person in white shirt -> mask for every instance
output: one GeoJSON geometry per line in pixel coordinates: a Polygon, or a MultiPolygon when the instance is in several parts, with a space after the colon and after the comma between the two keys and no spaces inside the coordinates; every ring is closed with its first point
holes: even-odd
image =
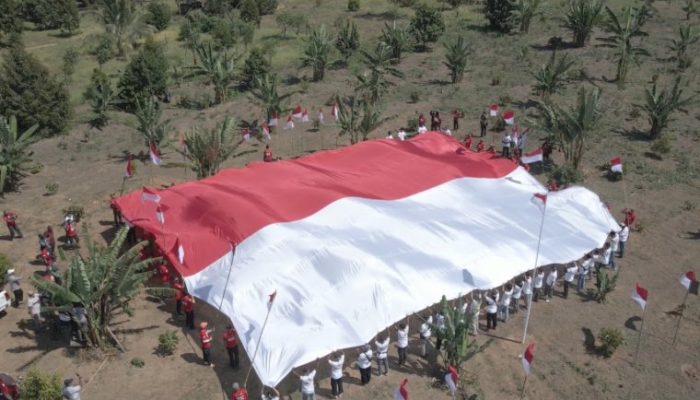
{"type": "Polygon", "coordinates": [[[513,286],[511,283],[507,283],[505,286],[499,307],[501,320],[503,322],[507,322],[509,315],[511,301],[513,293],[513,286]]]}
{"type": "Polygon", "coordinates": [[[512,313],[517,313],[519,308],[519,302],[521,297],[524,284],[523,281],[519,281],[513,286],[512,301],[512,313]]]}
{"type": "Polygon", "coordinates": [[[603,247],[601,254],[601,265],[604,267],[608,268],[612,267],[614,269],[615,267],[613,254],[610,242],[607,242],[603,247]]]}
{"type": "Polygon", "coordinates": [[[394,139],[393,135],[391,131],[389,131],[388,130],[387,135],[385,139],[392,140],[394,139]]]}
{"type": "Polygon", "coordinates": [[[571,262],[568,266],[564,275],[564,287],[563,296],[565,299],[568,298],[568,294],[569,288],[573,281],[577,273],[578,268],[575,262],[571,262]]]}
{"type": "Polygon", "coordinates": [[[387,356],[389,348],[390,339],[388,334],[380,334],[375,342],[375,346],[377,355],[377,360],[378,376],[384,376],[388,375],[388,365],[387,356]]]}
{"type": "Polygon", "coordinates": [[[424,322],[421,325],[420,329],[421,347],[421,357],[425,358],[427,357],[427,353],[429,341],[431,334],[431,325],[433,321],[432,315],[427,315],[423,317],[424,322]]]}
{"type": "Polygon", "coordinates": [[[264,400],[280,400],[280,396],[278,391],[274,388],[267,388],[267,390],[264,386],[261,390],[261,399],[264,400]]]}
{"type": "Polygon", "coordinates": [[[429,130],[424,126],[420,126],[418,129],[418,133],[421,134],[426,132],[429,130]]]}
{"type": "Polygon", "coordinates": [[[62,395],[64,399],[71,400],[80,400],[80,395],[83,382],[82,381],[82,377],[78,374],[76,374],[78,380],[78,384],[76,385],[73,384],[73,379],[69,378],[64,380],[64,386],[62,391],[62,395]]]}
{"type": "Polygon", "coordinates": [[[547,275],[545,282],[545,286],[544,291],[545,300],[548,304],[550,302],[553,296],[553,289],[557,279],[558,279],[558,272],[556,267],[552,267],[547,275]]]}
{"type": "Polygon", "coordinates": [[[41,301],[39,293],[29,292],[28,301],[28,311],[33,320],[34,328],[37,333],[40,330],[44,320],[41,315],[41,301]]]}
{"type": "Polygon", "coordinates": [[[331,375],[330,377],[332,394],[335,399],[342,395],[343,391],[343,365],[345,360],[344,353],[340,352],[335,352],[329,359],[328,361],[331,368],[331,375]]]}
{"type": "Polygon", "coordinates": [[[301,386],[302,400],[315,400],[315,387],[314,380],[316,373],[315,369],[311,370],[310,371],[308,367],[304,367],[302,374],[298,375],[301,382],[301,386]]]}
{"type": "Polygon", "coordinates": [[[435,321],[437,322],[435,323],[436,327],[436,350],[440,351],[443,340],[445,331],[445,317],[442,310],[436,314],[435,321]]]}
{"type": "Polygon", "coordinates": [[[630,234],[629,228],[623,221],[619,224],[621,225],[621,229],[618,233],[619,237],[619,258],[623,258],[626,244],[629,238],[629,232],[630,234]]]}
{"type": "Polygon", "coordinates": [[[593,261],[592,257],[590,253],[584,255],[583,261],[580,263],[578,272],[577,289],[578,292],[582,292],[585,288],[585,283],[588,276],[593,265],[593,261]]]}
{"type": "Polygon", "coordinates": [[[402,128],[397,132],[397,136],[401,141],[405,141],[406,137],[406,133],[404,129],[402,128]]]}
{"type": "Polygon", "coordinates": [[[533,289],[533,301],[538,302],[540,295],[542,292],[542,290],[544,282],[544,271],[540,269],[536,274],[534,278],[533,289]]]}
{"type": "Polygon", "coordinates": [[[470,317],[472,328],[471,334],[475,336],[478,334],[479,322],[479,317],[481,310],[481,305],[482,303],[481,298],[481,294],[475,290],[472,294],[472,300],[470,306],[470,317]]]}
{"type": "Polygon", "coordinates": [[[402,365],[406,362],[407,358],[407,352],[409,331],[408,322],[408,317],[406,323],[401,323],[397,330],[397,345],[396,343],[398,354],[398,365],[402,365]]]}
{"type": "Polygon", "coordinates": [[[618,234],[614,231],[610,231],[609,236],[609,240],[611,252],[611,257],[610,264],[616,269],[617,269],[615,263],[614,257],[617,252],[619,251],[619,247],[620,239],[618,234]]]}
{"type": "Polygon", "coordinates": [[[512,138],[510,134],[511,133],[506,132],[506,133],[502,139],[501,143],[502,145],[502,157],[505,157],[510,158],[510,150],[512,143],[512,138]]]}
{"type": "Polygon", "coordinates": [[[370,382],[371,378],[371,362],[373,354],[370,345],[364,345],[361,349],[358,355],[357,361],[358,369],[360,370],[361,380],[361,384],[364,385],[370,382]]]}
{"type": "Polygon", "coordinates": [[[533,290],[532,287],[532,278],[530,273],[528,272],[525,276],[525,281],[524,283],[522,292],[524,296],[523,298],[526,310],[529,307],[532,301],[533,290]]]}
{"type": "Polygon", "coordinates": [[[498,301],[498,290],[493,290],[490,295],[485,295],[486,307],[487,330],[496,329],[497,323],[498,301]]]}

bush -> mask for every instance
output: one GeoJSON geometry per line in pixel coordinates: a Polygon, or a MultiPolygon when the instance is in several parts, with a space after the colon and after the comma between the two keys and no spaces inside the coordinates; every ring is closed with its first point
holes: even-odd
{"type": "Polygon", "coordinates": [[[4,254],[0,253],[0,287],[3,287],[6,283],[6,274],[7,270],[12,269],[13,265],[10,259],[4,254]]]}
{"type": "Polygon", "coordinates": [[[71,34],[79,28],[80,22],[79,11],[75,0],[25,0],[23,12],[25,19],[35,24],[40,30],[56,29],[60,28],[61,32],[71,34]]]}
{"type": "Polygon", "coordinates": [[[211,32],[210,32],[217,47],[224,48],[230,48],[241,42],[245,45],[252,43],[255,32],[255,26],[251,23],[246,22],[235,16],[231,16],[226,18],[213,18],[211,32]]]}
{"type": "Polygon", "coordinates": [[[64,77],[65,81],[69,82],[71,80],[72,76],[75,71],[75,67],[79,61],[80,55],[78,51],[74,48],[70,47],[65,52],[62,59],[63,61],[62,70],[64,77]]]}
{"type": "Polygon", "coordinates": [[[420,49],[425,51],[427,48],[427,44],[437,41],[440,36],[445,32],[445,24],[441,13],[437,10],[422,4],[416,8],[415,15],[411,21],[410,26],[411,31],[420,49]]]}
{"type": "Polygon", "coordinates": [[[420,92],[418,91],[411,91],[409,95],[410,101],[412,103],[417,103],[420,99],[420,92]]]}
{"type": "Polygon", "coordinates": [[[169,25],[171,19],[172,13],[169,7],[165,4],[161,2],[150,2],[147,8],[148,12],[147,19],[147,23],[155,27],[157,31],[162,31],[166,29],[169,25]]]}
{"type": "Polygon", "coordinates": [[[259,13],[262,17],[262,15],[267,15],[274,14],[277,8],[278,4],[278,0],[259,0],[257,1],[258,5],[259,13]]]}
{"type": "Polygon", "coordinates": [[[23,22],[21,17],[22,7],[20,0],[2,0],[0,3],[0,38],[1,40],[4,34],[9,34],[20,33],[23,29],[23,22]]]}
{"type": "Polygon", "coordinates": [[[62,399],[62,387],[61,378],[57,373],[51,374],[42,372],[35,368],[31,368],[21,382],[19,390],[23,399],[42,400],[58,400],[62,399]]]}
{"type": "Polygon", "coordinates": [[[254,48],[246,60],[242,69],[241,86],[246,89],[251,89],[255,87],[256,78],[265,76],[266,74],[270,73],[271,66],[262,49],[254,48]]]}
{"type": "Polygon", "coordinates": [[[599,268],[596,277],[597,281],[596,283],[597,291],[595,296],[596,300],[600,303],[605,303],[607,299],[607,295],[615,289],[617,280],[619,275],[617,272],[611,277],[608,275],[608,271],[604,268],[599,268]]]}
{"type": "Polygon", "coordinates": [[[115,44],[112,35],[104,34],[99,36],[98,42],[93,52],[95,56],[100,67],[107,63],[113,57],[115,44]]]}
{"type": "Polygon", "coordinates": [[[136,99],[152,96],[160,96],[164,94],[167,87],[169,64],[165,52],[164,45],[148,39],[138,53],[131,59],[118,83],[119,96],[127,110],[132,110],[135,106],[136,99]]]}
{"type": "Polygon", "coordinates": [[[166,356],[173,355],[176,349],[179,342],[179,339],[177,335],[177,331],[173,330],[159,335],[158,340],[159,344],[157,349],[157,353],[161,356],[166,356]]]}
{"type": "Polygon", "coordinates": [[[670,135],[663,135],[658,139],[654,141],[650,148],[653,153],[658,155],[667,154],[671,152],[673,148],[672,140],[670,135]]]}
{"type": "Polygon", "coordinates": [[[58,192],[59,186],[57,183],[50,183],[45,186],[46,194],[48,196],[56,194],[58,192]]]}
{"type": "Polygon", "coordinates": [[[258,5],[256,4],[256,0],[243,0],[240,5],[240,17],[243,21],[251,23],[259,26],[261,19],[261,17],[258,5]]]}
{"type": "Polygon", "coordinates": [[[347,7],[348,11],[358,11],[360,8],[360,0],[349,0],[348,3],[347,7]]]}
{"type": "Polygon", "coordinates": [[[616,328],[604,328],[599,332],[598,337],[601,343],[600,351],[606,358],[611,356],[617,348],[625,343],[625,339],[621,330],[616,328]]]}
{"type": "Polygon", "coordinates": [[[18,123],[18,131],[24,131],[36,124],[39,128],[38,133],[42,136],[50,136],[65,133],[73,113],[69,95],[63,84],[49,74],[48,70],[35,58],[26,51],[21,42],[15,42],[5,54],[0,77],[0,109],[6,115],[15,115],[18,123]]]}
{"type": "Polygon", "coordinates": [[[492,29],[507,33],[511,30],[513,21],[511,17],[513,6],[511,0],[486,0],[484,10],[485,16],[489,21],[489,25],[492,29]]]}
{"type": "Polygon", "coordinates": [[[554,180],[559,186],[564,186],[573,184],[578,183],[583,181],[583,177],[582,173],[573,167],[568,165],[563,165],[557,167],[553,169],[549,175],[550,180],[554,180]]]}
{"type": "Polygon", "coordinates": [[[145,362],[142,358],[136,357],[135,357],[131,359],[130,363],[133,367],[138,368],[142,368],[145,366],[145,362]]]}
{"type": "Polygon", "coordinates": [[[69,206],[63,209],[62,211],[64,216],[70,214],[71,214],[75,217],[75,222],[80,222],[86,214],[85,215],[85,211],[84,207],[77,205],[69,205],[69,206]]]}

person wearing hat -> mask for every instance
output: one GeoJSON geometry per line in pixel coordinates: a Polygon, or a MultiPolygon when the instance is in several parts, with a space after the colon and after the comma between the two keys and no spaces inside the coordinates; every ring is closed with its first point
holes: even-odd
{"type": "Polygon", "coordinates": [[[210,359],[212,342],[212,338],[211,334],[213,330],[207,330],[208,324],[205,320],[200,323],[200,341],[203,353],[203,358],[204,364],[209,366],[214,367],[214,365],[210,359]]]}
{"type": "Polygon", "coordinates": [[[78,380],[78,384],[75,386],[74,381],[71,377],[64,380],[64,386],[62,391],[62,395],[64,399],[71,400],[80,400],[80,395],[82,384],[83,384],[81,375],[76,373],[78,380]]]}
{"type": "Polygon", "coordinates": [[[7,276],[7,280],[13,293],[14,297],[12,304],[15,308],[21,304],[23,300],[23,291],[21,288],[21,277],[17,276],[14,269],[9,269],[6,274],[7,276]]]}
{"type": "Polygon", "coordinates": [[[373,354],[370,345],[364,345],[361,349],[358,355],[357,362],[358,368],[360,372],[361,378],[361,384],[364,385],[370,382],[371,378],[371,362],[373,354]]]}
{"type": "Polygon", "coordinates": [[[23,236],[17,224],[17,218],[16,214],[10,211],[5,210],[3,213],[3,218],[8,228],[10,235],[11,242],[15,237],[22,238],[23,236]]]}
{"type": "Polygon", "coordinates": [[[238,368],[239,362],[239,358],[238,341],[236,336],[236,332],[232,325],[229,324],[226,330],[223,335],[223,339],[229,358],[230,362],[230,366],[234,368],[238,368]]]}
{"type": "Polygon", "coordinates": [[[232,391],[231,395],[230,400],[249,400],[248,392],[247,392],[246,388],[241,388],[238,382],[234,382],[232,386],[233,391],[232,391]]]}

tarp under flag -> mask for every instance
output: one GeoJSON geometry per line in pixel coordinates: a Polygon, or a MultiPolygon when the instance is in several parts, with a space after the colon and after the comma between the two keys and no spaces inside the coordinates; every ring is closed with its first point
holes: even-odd
{"type": "MultiPolygon", "coordinates": [[[[183,277],[191,294],[217,307],[231,319],[249,356],[253,354],[266,313],[269,293],[277,292],[254,366],[263,384],[274,387],[294,368],[340,349],[362,345],[391,324],[438,301],[444,293],[450,299],[477,289],[494,288],[533,267],[542,212],[532,200],[535,193],[546,193],[546,189],[522,168],[492,154],[469,152],[453,138],[433,131],[407,141],[374,140],[297,159],[223,170],[214,177],[180,184],[157,192],[161,202],[141,201],[142,189],[115,200],[127,221],[149,232],[183,277]],[[156,219],[156,208],[159,204],[166,208],[167,219],[162,226],[156,219]],[[178,262],[178,239],[187,246],[184,266],[178,262]]],[[[583,187],[574,187],[548,194],[539,265],[569,262],[604,243],[609,232],[618,226],[597,195],[583,187]]]]}

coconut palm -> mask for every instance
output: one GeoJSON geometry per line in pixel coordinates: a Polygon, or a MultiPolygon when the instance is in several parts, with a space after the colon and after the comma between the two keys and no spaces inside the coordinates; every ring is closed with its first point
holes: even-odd
{"type": "Polygon", "coordinates": [[[588,39],[594,27],[600,22],[601,14],[603,7],[603,0],[569,0],[569,1],[563,21],[563,26],[572,31],[573,37],[573,42],[576,47],[583,47],[588,39]]]}
{"type": "Polygon", "coordinates": [[[92,345],[105,347],[105,337],[113,337],[110,333],[110,323],[116,312],[122,311],[131,316],[133,311],[130,307],[130,302],[143,290],[144,284],[151,274],[148,267],[161,259],[155,258],[141,259],[141,251],[149,242],[144,241],[123,251],[129,228],[124,227],[118,231],[115,237],[106,247],[93,242],[89,234],[85,235],[86,247],[88,252],[87,256],[77,255],[73,258],[60,285],[43,279],[34,274],[31,278],[32,282],[41,292],[50,294],[55,305],[60,309],[70,308],[76,303],[80,303],[85,307],[88,324],[88,339],[92,345]]]}
{"type": "Polygon", "coordinates": [[[646,21],[649,16],[649,9],[644,5],[638,8],[626,7],[620,19],[610,8],[606,7],[607,18],[604,23],[604,28],[611,36],[598,39],[604,43],[601,46],[615,49],[615,55],[617,62],[616,80],[619,86],[623,86],[625,81],[630,63],[638,64],[640,56],[649,56],[648,51],[640,46],[632,42],[634,38],[647,36],[647,33],[641,30],[646,21]]]}
{"type": "Polygon", "coordinates": [[[596,88],[589,92],[583,87],[579,90],[576,106],[567,110],[547,102],[539,104],[539,125],[546,132],[554,136],[563,151],[566,163],[577,170],[583,157],[586,138],[596,129],[603,114],[600,90],[596,88]]]}
{"type": "Polygon", "coordinates": [[[535,83],[533,86],[533,90],[536,94],[541,96],[545,101],[551,95],[557,92],[563,87],[566,74],[575,62],[569,59],[567,54],[559,58],[555,57],[557,52],[553,51],[548,62],[531,74],[535,79],[535,83]]]}
{"type": "Polygon", "coordinates": [[[159,147],[166,137],[167,125],[165,122],[161,123],[162,111],[154,97],[149,96],[141,99],[136,99],[136,106],[134,114],[138,122],[138,130],[144,138],[145,144],[149,148],[152,146],[159,147]]]}
{"type": "Polygon", "coordinates": [[[459,36],[455,42],[445,44],[446,51],[446,60],[444,63],[450,71],[451,81],[453,84],[461,81],[467,66],[468,57],[471,52],[471,48],[466,42],[463,37],[459,36]]]}
{"type": "Polygon", "coordinates": [[[257,77],[255,88],[250,92],[254,97],[262,106],[266,114],[267,120],[269,120],[273,114],[277,113],[278,115],[282,110],[281,105],[281,101],[291,96],[291,93],[279,95],[277,88],[277,74],[266,74],[261,77],[257,77]]]}
{"type": "Polygon", "coordinates": [[[372,53],[362,49],[363,61],[368,70],[364,73],[358,76],[359,83],[355,90],[362,93],[365,100],[375,103],[388,91],[388,88],[394,84],[387,79],[388,75],[401,78],[404,76],[402,72],[392,66],[393,59],[390,47],[383,42],[379,42],[372,53]]]}
{"type": "Polygon", "coordinates": [[[513,25],[517,25],[519,27],[519,31],[523,33],[528,33],[532,19],[543,14],[543,12],[540,8],[542,1],[540,0],[513,0],[511,3],[511,18],[513,21],[513,25]]]}
{"type": "Polygon", "coordinates": [[[199,179],[213,175],[217,173],[222,163],[231,157],[244,140],[242,139],[236,139],[236,124],[234,119],[228,117],[220,124],[218,124],[216,128],[207,130],[196,127],[186,134],[185,141],[188,150],[187,157],[192,164],[192,168],[196,173],[199,179]]]}
{"type": "Polygon", "coordinates": [[[0,116],[0,194],[4,193],[6,189],[12,189],[16,188],[20,181],[26,174],[24,173],[31,158],[32,152],[28,151],[28,147],[38,139],[34,135],[39,125],[35,125],[22,132],[18,132],[16,116],[11,116],[7,118],[0,116]]]}
{"type": "Polygon", "coordinates": [[[679,39],[672,39],[671,47],[670,45],[669,48],[674,54],[671,59],[678,63],[678,68],[681,70],[687,69],[692,63],[692,56],[688,54],[688,48],[693,44],[700,40],[700,33],[689,25],[683,25],[678,28],[679,34],[679,39]]]}
{"type": "Polygon", "coordinates": [[[685,112],[684,107],[697,103],[698,94],[693,95],[683,98],[684,87],[687,85],[681,83],[681,78],[677,77],[674,82],[673,86],[669,89],[657,90],[657,85],[655,82],[651,89],[645,89],[645,103],[642,107],[647,113],[649,122],[651,126],[649,134],[651,139],[655,139],[659,137],[663,129],[667,127],[671,116],[674,112],[679,111],[685,112]]]}
{"type": "Polygon", "coordinates": [[[461,366],[475,351],[475,342],[470,339],[469,334],[470,325],[471,321],[466,317],[462,311],[464,303],[464,296],[459,296],[454,306],[451,306],[443,294],[438,310],[439,309],[444,317],[444,326],[439,326],[434,323],[432,328],[441,330],[444,345],[441,349],[444,353],[445,368],[452,366],[460,372],[461,366]]]}
{"type": "Polygon", "coordinates": [[[191,72],[190,76],[202,75],[206,77],[208,84],[214,85],[215,99],[215,103],[220,104],[226,101],[228,87],[235,78],[235,57],[229,56],[225,50],[215,51],[210,41],[209,43],[196,45],[195,49],[200,62],[190,67],[191,72]]]}
{"type": "Polygon", "coordinates": [[[314,29],[306,41],[306,47],[302,59],[302,66],[311,67],[313,71],[313,81],[319,81],[323,79],[325,74],[325,70],[328,63],[328,57],[332,48],[333,43],[331,38],[326,29],[325,25],[321,25],[319,29],[314,29]]]}
{"type": "Polygon", "coordinates": [[[338,122],[341,128],[339,136],[349,135],[351,144],[355,144],[359,142],[361,137],[363,141],[367,139],[370,133],[376,129],[383,121],[381,118],[381,110],[374,104],[370,102],[360,100],[353,96],[349,96],[343,101],[337,98],[338,110],[338,122]]]}
{"type": "Polygon", "coordinates": [[[409,25],[404,24],[400,24],[395,21],[393,21],[391,25],[385,22],[385,26],[382,32],[381,40],[391,49],[392,59],[392,63],[397,64],[401,61],[402,54],[413,46],[411,33],[409,25]]]}

